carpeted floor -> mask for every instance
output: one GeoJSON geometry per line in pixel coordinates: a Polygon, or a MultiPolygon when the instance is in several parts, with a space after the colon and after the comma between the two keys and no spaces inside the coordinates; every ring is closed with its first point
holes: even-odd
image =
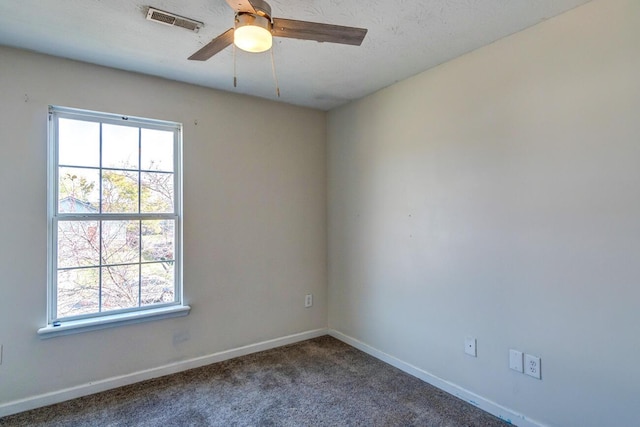
{"type": "Polygon", "coordinates": [[[0,426],[452,426],[505,426],[505,422],[329,336],[325,336],[299,343],[155,379],[3,418],[0,418],[0,426]]]}

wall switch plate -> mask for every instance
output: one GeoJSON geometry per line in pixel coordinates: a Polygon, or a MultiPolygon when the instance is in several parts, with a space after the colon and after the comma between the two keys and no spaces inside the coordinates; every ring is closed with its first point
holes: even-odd
{"type": "Polygon", "coordinates": [[[541,360],[539,357],[527,354],[525,354],[524,359],[524,368],[525,374],[538,379],[541,379],[541,360]]]}
{"type": "Polygon", "coordinates": [[[465,337],[465,353],[474,357],[477,357],[476,343],[476,339],[471,337],[467,337],[466,339],[465,337]]]}
{"type": "Polygon", "coordinates": [[[305,307],[307,308],[312,306],[313,304],[313,296],[312,294],[309,294],[305,295],[305,307]]]}
{"type": "Polygon", "coordinates": [[[509,368],[518,372],[523,373],[523,353],[520,351],[511,349],[509,352],[509,368]]]}

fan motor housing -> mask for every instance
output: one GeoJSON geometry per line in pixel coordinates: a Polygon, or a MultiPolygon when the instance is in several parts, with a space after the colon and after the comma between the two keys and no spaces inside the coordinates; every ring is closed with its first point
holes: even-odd
{"type": "Polygon", "coordinates": [[[271,20],[271,8],[269,4],[265,1],[261,0],[251,0],[251,4],[256,11],[257,14],[271,20]]]}
{"type": "Polygon", "coordinates": [[[235,26],[236,29],[243,26],[255,26],[264,28],[269,31],[271,31],[271,21],[266,17],[254,14],[248,13],[239,13],[236,15],[235,26]]]}

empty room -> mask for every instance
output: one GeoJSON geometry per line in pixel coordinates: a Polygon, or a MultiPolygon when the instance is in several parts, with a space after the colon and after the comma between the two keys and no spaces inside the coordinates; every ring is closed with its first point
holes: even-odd
{"type": "Polygon", "coordinates": [[[312,0],[160,0],[143,3],[126,0],[0,0],[0,197],[6,204],[0,213],[0,426],[54,425],[501,426],[630,426],[640,424],[640,55],[640,2],[636,0],[408,0],[399,2],[312,0]]]}

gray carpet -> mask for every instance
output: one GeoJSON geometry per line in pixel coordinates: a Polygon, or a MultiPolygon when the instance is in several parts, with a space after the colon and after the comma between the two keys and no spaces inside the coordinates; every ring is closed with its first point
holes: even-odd
{"type": "Polygon", "coordinates": [[[405,373],[329,336],[318,338],[143,382],[14,415],[0,419],[0,426],[452,426],[503,426],[507,424],[463,401],[439,390],[405,373]]]}

